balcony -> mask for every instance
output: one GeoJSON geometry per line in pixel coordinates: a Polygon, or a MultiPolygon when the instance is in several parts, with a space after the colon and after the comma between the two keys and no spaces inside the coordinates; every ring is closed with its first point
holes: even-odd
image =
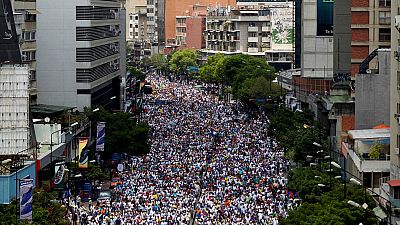
{"type": "Polygon", "coordinates": [[[259,28],[258,30],[258,27],[248,27],[248,32],[258,32],[259,28]]]}
{"type": "Polygon", "coordinates": [[[390,172],[390,157],[385,158],[376,160],[372,159],[368,159],[362,158],[359,157],[354,150],[350,149],[348,149],[348,153],[359,172],[390,172]]]}
{"type": "Polygon", "coordinates": [[[268,26],[266,27],[263,26],[262,28],[262,32],[271,32],[271,27],[268,26]]]}
{"type": "Polygon", "coordinates": [[[258,48],[256,47],[249,47],[248,49],[248,53],[257,53],[258,52],[258,48]]]}
{"type": "Polygon", "coordinates": [[[271,42],[271,38],[269,37],[262,37],[262,42],[268,42],[266,43],[271,42]]]}
{"type": "Polygon", "coordinates": [[[258,41],[258,37],[248,37],[248,42],[252,42],[255,43],[253,42],[257,43],[258,41]]]}

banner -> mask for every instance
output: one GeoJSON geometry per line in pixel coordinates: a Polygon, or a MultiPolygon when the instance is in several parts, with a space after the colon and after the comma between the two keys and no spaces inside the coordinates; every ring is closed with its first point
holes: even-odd
{"type": "Polygon", "coordinates": [[[272,39],[271,48],[274,50],[285,50],[292,51],[293,49],[294,38],[293,17],[293,9],[291,4],[288,4],[288,6],[283,8],[271,8],[271,33],[272,39]]]}
{"type": "Polygon", "coordinates": [[[87,168],[88,166],[89,150],[86,146],[88,142],[88,139],[86,138],[81,138],[83,139],[79,139],[79,168],[87,168]]]}
{"type": "Polygon", "coordinates": [[[105,122],[98,122],[97,127],[96,145],[96,151],[104,151],[105,139],[105,122]]]}
{"type": "Polygon", "coordinates": [[[64,182],[65,166],[65,162],[59,162],[55,164],[55,169],[54,167],[55,172],[54,181],[54,189],[64,189],[64,182]]]}
{"type": "Polygon", "coordinates": [[[20,220],[32,220],[32,208],[33,188],[33,180],[31,179],[21,179],[20,181],[20,185],[19,189],[20,193],[20,220]]]}

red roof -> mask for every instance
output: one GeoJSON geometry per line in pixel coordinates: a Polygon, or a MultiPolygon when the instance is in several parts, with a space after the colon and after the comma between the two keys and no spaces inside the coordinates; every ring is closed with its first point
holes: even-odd
{"type": "Polygon", "coordinates": [[[374,126],[373,129],[386,129],[391,127],[384,124],[379,124],[381,125],[374,126]]]}
{"type": "Polygon", "coordinates": [[[400,186],[400,180],[390,180],[387,182],[390,186],[394,187],[396,187],[400,186]]]}

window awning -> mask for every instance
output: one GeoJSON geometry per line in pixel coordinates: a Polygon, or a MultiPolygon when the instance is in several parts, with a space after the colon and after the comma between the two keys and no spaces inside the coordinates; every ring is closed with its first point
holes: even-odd
{"type": "Polygon", "coordinates": [[[392,187],[396,187],[400,186],[400,180],[389,180],[387,183],[392,187]]]}

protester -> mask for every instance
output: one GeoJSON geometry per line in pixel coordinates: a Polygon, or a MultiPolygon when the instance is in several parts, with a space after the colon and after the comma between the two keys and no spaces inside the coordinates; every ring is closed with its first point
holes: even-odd
{"type": "Polygon", "coordinates": [[[252,118],[248,117],[239,104],[233,104],[220,101],[216,97],[190,82],[172,82],[163,77],[151,75],[146,79],[153,85],[154,93],[146,97],[144,106],[145,116],[151,128],[151,152],[145,156],[131,158],[128,164],[130,168],[121,173],[122,183],[115,187],[115,195],[112,203],[80,209],[80,221],[88,221],[84,224],[109,224],[168,225],[189,224],[193,220],[200,225],[219,224],[224,225],[259,224],[278,224],[279,219],[287,216],[287,211],[299,204],[293,200],[296,196],[287,191],[285,175],[288,163],[283,157],[283,151],[277,144],[274,138],[267,137],[267,118],[262,115],[252,118]]]}

